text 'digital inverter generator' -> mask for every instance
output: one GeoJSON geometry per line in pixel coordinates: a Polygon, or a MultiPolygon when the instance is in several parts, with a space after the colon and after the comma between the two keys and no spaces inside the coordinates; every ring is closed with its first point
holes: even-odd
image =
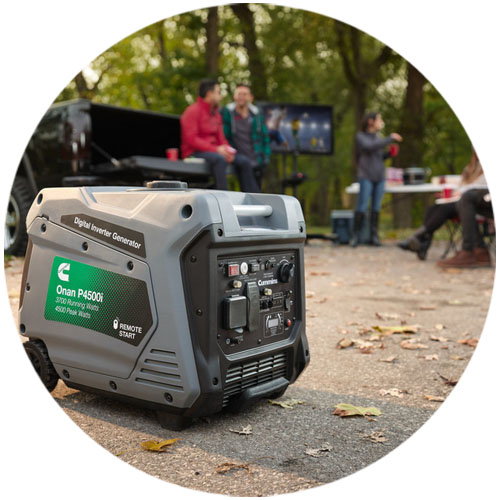
{"type": "Polygon", "coordinates": [[[306,340],[303,255],[306,227],[298,200],[288,196],[188,189],[187,184],[176,181],[153,181],[145,187],[88,187],[43,189],[36,198],[27,217],[29,241],[21,286],[19,321],[21,334],[29,338],[24,347],[46,387],[52,391],[60,378],[71,388],[113,396],[157,410],[161,425],[171,429],[181,429],[194,417],[211,415],[226,408],[238,411],[261,397],[279,397],[309,363],[309,348],[306,340]]]}

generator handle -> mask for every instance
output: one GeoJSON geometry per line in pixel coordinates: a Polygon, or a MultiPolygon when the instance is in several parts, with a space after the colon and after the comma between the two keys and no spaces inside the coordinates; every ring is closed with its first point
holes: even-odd
{"type": "Polygon", "coordinates": [[[238,216],[261,216],[268,217],[272,215],[273,211],[272,206],[268,205],[233,205],[234,212],[238,216]]]}

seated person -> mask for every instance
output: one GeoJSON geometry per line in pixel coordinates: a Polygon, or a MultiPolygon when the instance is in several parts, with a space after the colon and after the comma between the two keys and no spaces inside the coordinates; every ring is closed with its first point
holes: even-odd
{"type": "Polygon", "coordinates": [[[229,145],[223,133],[222,120],[218,107],[221,99],[219,84],[213,80],[201,80],[199,88],[197,101],[189,106],[182,115],[180,120],[181,126],[181,153],[183,158],[192,156],[202,158],[208,163],[215,180],[215,188],[221,190],[227,190],[226,168],[229,163],[233,163],[235,167],[242,191],[249,192],[260,192],[252,171],[251,165],[247,162],[240,160],[239,156],[229,145]]]}
{"type": "Polygon", "coordinates": [[[449,202],[432,205],[427,209],[424,220],[424,225],[421,227],[408,239],[397,243],[398,246],[404,250],[416,252],[419,259],[425,260],[429,249],[431,245],[434,232],[440,228],[448,220],[458,217],[458,200],[463,194],[469,190],[477,188],[488,189],[481,164],[474,149],[469,163],[464,169],[461,175],[461,180],[457,190],[453,194],[449,202]]]}
{"type": "Polygon", "coordinates": [[[493,218],[491,199],[487,189],[471,189],[464,193],[458,202],[458,211],[462,225],[463,235],[462,249],[453,257],[436,262],[441,268],[457,267],[462,268],[487,267],[491,265],[491,260],[489,251],[479,230],[479,226],[476,215],[481,215],[489,218],[493,218]]]}
{"type": "Polygon", "coordinates": [[[238,151],[238,161],[245,162],[249,164],[253,170],[257,180],[259,187],[261,187],[264,168],[268,165],[270,157],[270,142],[267,129],[262,115],[259,111],[259,108],[253,105],[253,96],[250,87],[243,83],[241,83],[236,86],[234,93],[234,101],[221,109],[224,133],[231,146],[238,151]]]}

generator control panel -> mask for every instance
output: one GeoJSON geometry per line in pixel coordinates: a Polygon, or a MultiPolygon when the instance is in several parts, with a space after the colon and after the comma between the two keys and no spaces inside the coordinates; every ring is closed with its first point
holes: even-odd
{"type": "Polygon", "coordinates": [[[298,260],[295,251],[269,254],[222,257],[218,259],[218,294],[217,301],[219,305],[218,316],[218,330],[217,339],[224,353],[229,354],[288,338],[301,313],[298,309],[295,298],[298,292],[298,279],[300,274],[297,268],[298,260]]]}

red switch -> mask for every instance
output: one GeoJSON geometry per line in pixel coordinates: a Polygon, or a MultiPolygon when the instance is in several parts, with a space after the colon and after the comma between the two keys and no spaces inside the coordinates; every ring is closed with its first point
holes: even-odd
{"type": "Polygon", "coordinates": [[[292,321],[291,319],[287,319],[286,322],[286,326],[289,327],[292,325],[292,321]]]}
{"type": "Polygon", "coordinates": [[[240,274],[239,269],[239,264],[228,264],[228,275],[229,277],[236,276],[240,274]]]}

